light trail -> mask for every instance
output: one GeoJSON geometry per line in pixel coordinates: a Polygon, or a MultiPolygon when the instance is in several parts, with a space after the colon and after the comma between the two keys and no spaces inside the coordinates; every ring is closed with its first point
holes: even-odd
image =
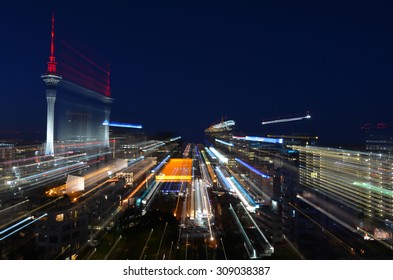
{"type": "Polygon", "coordinates": [[[270,199],[272,196],[271,190],[266,187],[268,191],[269,189],[270,194],[267,193],[257,186],[256,186],[254,182],[251,181],[248,177],[243,174],[240,174],[241,178],[243,178],[243,180],[247,181],[247,184],[252,187],[251,188],[254,192],[255,196],[262,196],[266,198],[266,199],[270,199]]]}
{"type": "Polygon", "coordinates": [[[361,232],[364,236],[368,236],[375,240],[377,242],[381,244],[387,248],[391,250],[393,250],[393,245],[390,244],[384,241],[377,238],[371,233],[359,227],[356,229],[361,232]]]}
{"type": "Polygon", "coordinates": [[[299,117],[287,118],[275,120],[269,121],[263,121],[262,124],[263,125],[277,123],[287,122],[303,120],[304,119],[309,119],[312,117],[308,114],[305,116],[299,117]]]}
{"type": "Polygon", "coordinates": [[[178,137],[171,138],[170,137],[169,142],[171,142],[181,139],[181,136],[176,136],[178,137]]]}
{"type": "Polygon", "coordinates": [[[59,173],[66,171],[73,170],[71,169],[78,167],[83,166],[86,164],[83,162],[80,162],[73,164],[57,168],[41,172],[41,173],[36,174],[25,177],[18,179],[10,181],[9,182],[10,185],[15,185],[19,183],[20,182],[27,182],[27,183],[32,180],[41,178],[42,177],[46,177],[46,176],[50,177],[59,173]]]}
{"type": "Polygon", "coordinates": [[[9,231],[14,228],[34,218],[30,216],[31,217],[28,217],[11,226],[1,231],[0,230],[0,235],[6,233],[8,231],[9,231]]]}
{"type": "Polygon", "coordinates": [[[74,202],[75,202],[80,198],[82,198],[94,191],[103,186],[109,183],[107,182],[109,181],[105,181],[100,184],[83,193],[78,196],[73,197],[71,201],[74,202]]]}
{"type": "Polygon", "coordinates": [[[228,158],[226,157],[221,153],[217,151],[214,147],[210,147],[209,149],[219,160],[221,162],[225,164],[228,164],[228,158]]]}
{"type": "Polygon", "coordinates": [[[152,170],[152,173],[156,173],[163,165],[167,163],[167,161],[170,157],[170,155],[169,155],[165,157],[156,168],[152,170]]]}
{"type": "Polygon", "coordinates": [[[206,206],[208,224],[210,236],[210,240],[213,241],[214,239],[211,226],[211,221],[210,219],[212,214],[210,202],[209,204],[209,196],[207,190],[206,185],[203,185],[204,195],[204,202],[206,206]]]}
{"type": "Polygon", "coordinates": [[[205,149],[207,153],[210,157],[212,160],[213,161],[217,159],[217,157],[212,153],[213,152],[208,149],[210,148],[205,147],[205,149]]]}
{"type": "MultiPolygon", "coordinates": [[[[154,165],[153,161],[148,163],[143,163],[146,164],[141,167],[135,170],[138,170],[137,173],[133,172],[134,174],[134,181],[138,180],[141,176],[146,175],[146,174],[154,165]]],[[[142,164],[141,162],[140,164],[142,164]]],[[[137,168],[136,166],[135,168],[137,168]]]]}
{"type": "Polygon", "coordinates": [[[255,256],[255,249],[252,244],[249,237],[245,231],[235,211],[232,206],[232,204],[230,204],[229,209],[236,223],[242,234],[245,241],[245,247],[248,254],[251,259],[253,255],[254,256],[255,256]],[[252,256],[251,253],[252,252],[254,253],[252,256]]]}
{"type": "MultiPolygon", "coordinates": [[[[32,160],[36,160],[44,158],[44,159],[48,157],[44,155],[41,156],[37,156],[26,158],[14,160],[7,161],[1,162],[1,165],[11,165],[15,163],[24,162],[32,160]]],[[[56,156],[64,155],[68,154],[72,154],[74,152],[70,151],[68,152],[67,152],[56,154],[56,156]]],[[[46,161],[44,162],[49,162],[54,161],[53,159],[51,160],[46,161]]]]}
{"type": "Polygon", "coordinates": [[[266,174],[265,174],[248,164],[241,160],[237,158],[235,158],[235,160],[255,173],[263,178],[267,179],[271,177],[270,176],[266,174]]]}
{"type": "Polygon", "coordinates": [[[276,144],[283,144],[283,139],[281,138],[270,138],[266,137],[250,136],[232,136],[233,139],[251,141],[258,142],[262,142],[276,144]]]}
{"type": "MultiPolygon", "coordinates": [[[[104,96],[100,93],[92,89],[87,88],[74,83],[66,79],[63,79],[59,86],[81,95],[85,96],[94,100],[98,100],[101,101],[105,98],[109,100],[113,100],[111,98],[104,96]]],[[[87,76],[83,73],[79,74],[82,75],[86,76],[86,79],[86,80],[90,80],[90,77],[87,76]]]]}
{"type": "Polygon", "coordinates": [[[123,203],[126,203],[129,199],[133,198],[133,196],[146,184],[147,186],[147,182],[153,175],[154,174],[149,174],[146,178],[146,180],[141,182],[125,199],[123,199],[123,203]]]}
{"type": "Polygon", "coordinates": [[[211,179],[213,183],[216,183],[216,175],[214,173],[213,169],[212,169],[210,161],[209,161],[207,156],[205,152],[206,151],[202,151],[200,152],[204,161],[206,165],[206,167],[210,176],[211,179]]]}
{"type": "Polygon", "coordinates": [[[318,226],[321,230],[329,236],[341,246],[346,250],[351,253],[353,252],[353,248],[340,239],[336,236],[326,229],[320,224],[315,220],[308,215],[297,207],[293,203],[289,202],[290,207],[291,206],[308,219],[313,223],[318,226]]]}
{"type": "Polygon", "coordinates": [[[141,129],[142,127],[142,125],[138,124],[131,124],[115,122],[113,122],[105,121],[101,124],[105,126],[120,127],[125,128],[130,128],[141,129]]]}
{"type": "Polygon", "coordinates": [[[107,254],[105,255],[104,260],[107,260],[112,252],[115,248],[122,238],[122,235],[120,235],[115,242],[111,247],[107,254]]]}
{"type": "Polygon", "coordinates": [[[176,204],[175,209],[173,213],[176,218],[176,214],[177,216],[176,212],[177,213],[180,202],[181,195],[183,191],[183,189],[184,183],[182,182],[180,187],[178,195],[176,204]]]}
{"type": "Polygon", "coordinates": [[[189,212],[189,216],[190,220],[196,219],[195,218],[195,185],[195,181],[193,178],[190,188],[190,202],[189,207],[190,211],[189,212]]]}
{"type": "Polygon", "coordinates": [[[305,139],[303,140],[316,139],[316,140],[320,137],[316,136],[309,136],[293,135],[278,135],[268,134],[267,137],[276,138],[282,138],[299,139],[305,139]]]}
{"type": "Polygon", "coordinates": [[[84,176],[85,184],[86,188],[91,186],[97,182],[107,179],[111,174],[115,175],[118,172],[120,172],[128,168],[128,164],[127,160],[121,159],[117,159],[117,160],[111,163],[107,164],[101,168],[84,176]]]}
{"type": "Polygon", "coordinates": [[[186,197],[183,202],[181,216],[181,220],[179,234],[178,246],[179,246],[180,238],[181,227],[186,227],[187,217],[187,213],[188,215],[191,220],[191,215],[190,213],[191,211],[189,207],[190,205],[189,200],[191,196],[192,188],[191,184],[187,184],[186,183],[185,188],[186,197]]]}
{"type": "Polygon", "coordinates": [[[19,228],[16,229],[10,233],[0,238],[0,242],[1,241],[8,237],[24,228],[37,221],[46,216],[47,216],[47,213],[46,213],[42,215],[37,218],[31,217],[29,218],[33,220],[25,224],[19,228]]]}
{"type": "Polygon", "coordinates": [[[299,151],[300,168],[299,171],[299,180],[302,185],[311,189],[315,189],[324,194],[341,203],[341,201],[357,211],[362,211],[366,216],[376,220],[393,219],[393,191],[392,187],[393,181],[392,157],[386,154],[379,154],[312,146],[292,146],[293,149],[299,151]]]}
{"type": "Polygon", "coordinates": [[[46,165],[53,162],[56,163],[58,163],[63,160],[65,161],[69,161],[71,159],[76,158],[80,158],[86,155],[86,153],[81,154],[77,154],[73,155],[73,152],[68,152],[66,157],[61,157],[56,154],[56,157],[53,159],[44,161],[40,161],[29,164],[15,166],[15,168],[21,169],[29,167],[37,166],[46,165]]]}
{"type": "Polygon", "coordinates": [[[141,260],[144,253],[147,247],[147,245],[149,241],[154,229],[152,228],[148,237],[144,246],[141,254],[139,258],[139,260],[141,260]]]}
{"type": "Polygon", "coordinates": [[[272,252],[270,253],[274,253],[274,248],[263,233],[255,221],[246,209],[242,202],[240,204],[243,208],[249,219],[250,219],[254,226],[260,234],[265,242],[269,247],[269,250],[272,252]]]}
{"type": "Polygon", "coordinates": [[[37,211],[50,205],[57,202],[59,200],[63,198],[65,196],[62,196],[57,198],[53,200],[52,200],[49,202],[37,207],[34,209],[26,213],[22,214],[18,217],[3,225],[4,227],[9,225],[27,216],[32,214],[37,211]]]}
{"type": "Polygon", "coordinates": [[[234,190],[237,195],[240,199],[246,206],[247,210],[253,213],[255,213],[255,209],[259,207],[258,206],[255,202],[244,189],[236,180],[234,177],[228,177],[226,178],[227,182],[231,185],[232,190],[234,190]]]}
{"type": "Polygon", "coordinates": [[[283,235],[284,240],[287,242],[292,249],[302,260],[306,260],[306,259],[300,252],[296,246],[288,239],[286,235],[283,235]]]}
{"type": "MultiPolygon", "coordinates": [[[[8,207],[4,209],[0,210],[0,213],[3,212],[7,211],[13,208],[23,204],[29,201],[29,199],[27,199],[25,200],[20,202],[8,207]]],[[[1,235],[1,231],[0,233],[1,235]]]]}
{"type": "Polygon", "coordinates": [[[215,139],[216,142],[232,147],[235,145],[232,143],[231,143],[218,139],[215,139]]]}
{"type": "Polygon", "coordinates": [[[232,190],[232,186],[230,185],[226,179],[226,177],[218,166],[217,165],[215,169],[216,171],[216,175],[217,173],[219,180],[220,178],[220,182],[224,185],[227,190],[231,191],[235,191],[233,190],[232,190]]]}
{"type": "Polygon", "coordinates": [[[155,182],[154,185],[153,185],[147,189],[147,193],[145,195],[143,199],[142,197],[142,204],[144,204],[146,209],[147,208],[148,208],[152,200],[155,196],[156,193],[159,188],[160,182],[155,182]]]}
{"type": "Polygon", "coordinates": [[[195,196],[195,202],[194,209],[195,209],[194,213],[196,213],[195,217],[200,219],[203,217],[204,207],[202,200],[201,194],[200,181],[201,180],[197,179],[194,184],[193,192],[195,196]]]}
{"type": "Polygon", "coordinates": [[[336,222],[340,224],[349,230],[354,233],[357,233],[357,229],[340,219],[326,211],[317,205],[308,200],[301,196],[301,195],[298,194],[295,196],[304,202],[313,207],[336,222]]]}
{"type": "Polygon", "coordinates": [[[158,142],[158,143],[144,147],[142,149],[143,152],[145,152],[157,149],[159,147],[165,145],[165,143],[163,142],[158,142]]]}

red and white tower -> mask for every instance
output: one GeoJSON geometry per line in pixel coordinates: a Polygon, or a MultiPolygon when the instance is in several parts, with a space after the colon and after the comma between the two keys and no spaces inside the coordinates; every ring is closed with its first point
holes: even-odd
{"type": "Polygon", "coordinates": [[[47,70],[45,74],[41,75],[41,77],[45,83],[46,87],[47,109],[47,127],[46,142],[45,155],[50,156],[54,156],[54,113],[55,105],[57,90],[57,84],[61,81],[62,77],[57,74],[56,66],[57,64],[54,54],[54,14],[52,14],[51,42],[50,47],[50,53],[49,60],[47,63],[47,70]]]}

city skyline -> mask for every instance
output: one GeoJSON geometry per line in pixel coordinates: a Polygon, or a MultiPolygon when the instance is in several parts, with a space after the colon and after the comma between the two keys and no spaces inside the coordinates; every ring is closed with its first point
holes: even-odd
{"type": "MultiPolygon", "coordinates": [[[[233,1],[207,3],[159,2],[130,3],[117,1],[109,3],[71,2],[6,2],[0,13],[0,31],[5,39],[2,47],[3,82],[0,134],[0,260],[240,260],[392,260],[393,255],[393,123],[389,105],[393,64],[391,30],[393,26],[390,16],[393,6],[382,3],[312,3],[233,1]]],[[[267,275],[271,266],[255,267],[250,263],[246,266],[224,264],[222,275],[267,275]]],[[[140,275],[129,266],[123,270],[123,275],[140,275]]],[[[207,275],[209,270],[201,268],[188,275],[207,275]]]]}
{"type": "MultiPolygon", "coordinates": [[[[389,15],[392,8],[389,4],[349,2],[329,5],[304,3],[297,5],[286,3],[219,2],[195,5],[182,3],[164,4],[157,2],[104,4],[83,2],[76,11],[69,2],[63,3],[18,1],[6,3],[1,16],[1,30],[5,37],[2,54],[4,78],[3,106],[1,116],[4,121],[1,130],[33,128],[45,130],[46,101],[43,93],[45,86],[39,76],[45,72],[49,52],[51,12],[55,11],[57,36],[62,39],[71,34],[83,43],[75,43],[74,48],[83,49],[86,45],[111,65],[111,88],[114,101],[111,107],[111,119],[115,121],[141,124],[150,133],[173,131],[188,140],[198,142],[203,136],[204,129],[223,118],[235,120],[241,131],[261,136],[267,134],[271,129],[261,124],[263,120],[286,117],[310,112],[312,119],[307,121],[308,130],[320,137],[321,143],[362,143],[360,126],[368,122],[392,122],[388,99],[392,86],[390,82],[393,58],[389,52],[393,44],[390,34],[392,23],[389,15]]],[[[291,123],[295,131],[305,123],[291,123]]]]}

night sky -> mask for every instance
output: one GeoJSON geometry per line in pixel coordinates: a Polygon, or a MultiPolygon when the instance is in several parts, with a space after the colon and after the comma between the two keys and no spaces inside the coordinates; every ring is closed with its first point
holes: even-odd
{"type": "MultiPolygon", "coordinates": [[[[46,109],[45,86],[40,77],[46,70],[49,53],[51,14],[55,12],[56,40],[65,39],[82,53],[86,48],[100,60],[110,63],[112,96],[114,100],[112,107],[111,120],[120,122],[142,124],[147,133],[173,131],[188,141],[200,142],[205,128],[223,118],[235,120],[240,130],[249,135],[263,136],[273,131],[285,134],[291,130],[309,130],[319,136],[322,144],[362,143],[361,125],[368,122],[392,122],[393,62],[393,7],[390,1],[115,1],[2,1],[0,9],[0,77],[1,85],[0,130],[41,130],[43,138],[46,124],[46,109]],[[312,120],[287,123],[281,127],[277,125],[261,126],[263,120],[306,114],[308,110],[312,120]]],[[[60,67],[62,54],[57,50],[56,56],[60,67]]]]}

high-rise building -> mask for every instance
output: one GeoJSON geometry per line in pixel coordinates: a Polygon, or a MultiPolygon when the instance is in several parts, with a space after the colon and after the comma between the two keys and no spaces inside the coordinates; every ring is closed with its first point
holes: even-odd
{"type": "Polygon", "coordinates": [[[300,178],[300,184],[306,188],[301,197],[308,201],[312,200],[316,201],[313,197],[322,195],[329,200],[331,206],[337,205],[351,209],[359,215],[350,221],[353,226],[359,226],[368,221],[374,225],[379,224],[384,224],[386,220],[393,221],[393,179],[391,175],[393,171],[392,165],[393,157],[387,154],[381,154],[323,147],[301,146],[292,147],[300,152],[299,172],[300,178]]]}
{"type": "Polygon", "coordinates": [[[50,156],[54,156],[54,119],[55,105],[57,90],[57,84],[61,81],[62,77],[57,74],[56,66],[57,64],[54,54],[54,15],[52,15],[52,19],[51,40],[49,61],[47,63],[47,72],[41,76],[41,77],[45,83],[46,87],[47,109],[47,129],[46,140],[45,155],[50,156]]]}

